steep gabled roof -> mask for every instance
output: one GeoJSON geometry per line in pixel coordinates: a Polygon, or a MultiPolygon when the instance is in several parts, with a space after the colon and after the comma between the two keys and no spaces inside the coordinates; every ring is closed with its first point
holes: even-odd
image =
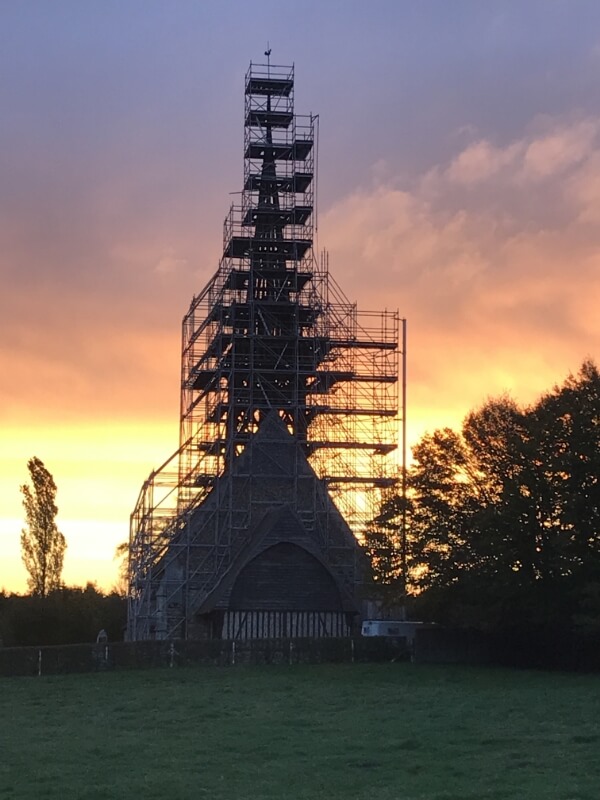
{"type": "Polygon", "coordinates": [[[236,580],[245,567],[263,552],[276,544],[287,542],[302,548],[320,563],[331,575],[337,587],[344,611],[357,612],[356,602],[347,588],[337,575],[331,571],[331,567],[290,505],[283,505],[266,512],[260,521],[250,533],[248,545],[241,551],[212,591],[207,596],[197,609],[197,613],[206,613],[217,607],[226,608],[236,580]]]}
{"type": "Polygon", "coordinates": [[[353,597],[355,576],[354,562],[359,558],[361,549],[351,530],[333,502],[323,481],[319,479],[308,461],[302,445],[292,435],[276,412],[271,412],[265,417],[241,454],[235,459],[229,471],[218,478],[210,494],[189,518],[187,535],[192,544],[189,557],[194,559],[194,553],[210,547],[210,543],[221,539],[224,529],[214,527],[227,525],[228,515],[219,513],[219,503],[228,504],[230,508],[239,509],[249,504],[248,524],[230,548],[230,560],[203,591],[198,590],[189,610],[205,613],[216,607],[225,607],[232,588],[241,571],[258,555],[274,545],[285,541],[297,545],[315,558],[329,573],[338,587],[343,607],[349,611],[357,611],[353,597]],[[346,555],[345,561],[339,557],[340,552],[346,555]]]}
{"type": "Polygon", "coordinates": [[[323,481],[318,478],[309,462],[302,446],[288,430],[276,412],[270,412],[262,421],[258,430],[249,441],[244,450],[234,461],[229,471],[217,479],[211,492],[204,502],[195,510],[189,523],[193,528],[192,538],[196,540],[200,536],[208,520],[218,506],[220,499],[232,492],[231,502],[235,507],[236,494],[242,491],[240,487],[242,479],[251,479],[254,490],[262,488],[263,496],[271,500],[273,509],[290,502],[291,496],[270,492],[268,481],[279,486],[300,479],[310,483],[315,502],[311,504],[316,512],[329,515],[331,529],[330,534],[334,535],[336,546],[358,548],[358,543],[350,528],[332,500],[323,481]]]}

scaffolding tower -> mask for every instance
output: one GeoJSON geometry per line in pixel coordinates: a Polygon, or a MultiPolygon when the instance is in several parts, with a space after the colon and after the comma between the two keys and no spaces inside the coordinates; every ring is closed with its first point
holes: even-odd
{"type": "MultiPolygon", "coordinates": [[[[400,358],[405,359],[405,325],[397,311],[361,312],[344,295],[329,273],[328,257],[314,255],[316,116],[294,113],[294,67],[251,63],[245,78],[244,171],[241,203],[232,206],[224,224],[223,253],[217,272],[191,304],[182,325],[180,448],[146,480],[131,518],[129,573],[129,639],[192,637],[191,616],[233,562],[244,544],[255,504],[266,501],[257,496],[251,461],[246,456],[247,491],[235,498],[224,477],[235,467],[269,415],[276,415],[307,457],[311,466],[358,540],[377,512],[382,495],[396,485],[402,466],[397,454],[403,381],[399,381],[400,358]],[[197,509],[210,506],[210,530],[199,535],[192,522],[197,509]]],[[[307,526],[318,525],[324,548],[347,580],[356,582],[355,554],[328,540],[328,514],[299,487],[289,499],[307,526]]]]}

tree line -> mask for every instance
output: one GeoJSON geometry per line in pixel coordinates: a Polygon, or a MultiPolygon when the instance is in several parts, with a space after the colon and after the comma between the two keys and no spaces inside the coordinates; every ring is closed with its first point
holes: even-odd
{"type": "Polygon", "coordinates": [[[460,431],[445,428],[426,434],[413,449],[413,461],[407,473],[407,495],[394,494],[385,500],[367,536],[367,550],[371,558],[374,588],[387,603],[406,602],[413,616],[459,626],[471,626],[484,630],[558,628],[583,634],[600,634],[600,372],[589,359],[560,385],[554,387],[532,405],[523,407],[507,396],[491,399],[467,415],[460,431]]]}
{"type": "Polygon", "coordinates": [[[74,644],[96,641],[99,631],[104,630],[110,642],[123,640],[126,617],[126,599],[115,591],[105,594],[89,583],[84,587],[62,587],[54,589],[45,596],[31,594],[23,595],[0,593],[0,646],[19,646],[74,644]]]}

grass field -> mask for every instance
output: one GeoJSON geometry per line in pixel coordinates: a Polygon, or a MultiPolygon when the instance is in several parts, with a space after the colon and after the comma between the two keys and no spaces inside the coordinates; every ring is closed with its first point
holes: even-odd
{"type": "Polygon", "coordinates": [[[460,800],[489,798],[523,800],[598,800],[600,796],[600,677],[511,671],[387,664],[278,667],[199,668],[0,680],[0,798],[86,800],[137,798],[143,800],[209,798],[213,800],[279,798],[346,800],[460,800]]]}

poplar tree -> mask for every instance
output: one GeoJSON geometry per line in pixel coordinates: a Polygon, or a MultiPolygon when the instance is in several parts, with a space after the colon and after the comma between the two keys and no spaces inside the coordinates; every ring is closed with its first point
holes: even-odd
{"type": "Polygon", "coordinates": [[[28,585],[32,595],[46,597],[51,591],[60,587],[66,543],[65,537],[58,529],[55,521],[58,510],[55,501],[57,489],[53,477],[39,458],[35,457],[29,460],[27,465],[32,485],[25,484],[20,487],[23,496],[26,524],[21,533],[21,542],[22,560],[29,574],[28,585]]]}

